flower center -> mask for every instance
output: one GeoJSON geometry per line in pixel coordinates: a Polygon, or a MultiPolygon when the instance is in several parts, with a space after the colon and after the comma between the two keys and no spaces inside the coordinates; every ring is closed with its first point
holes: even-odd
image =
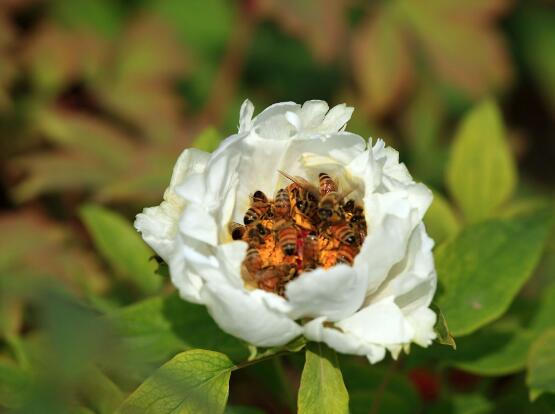
{"type": "Polygon", "coordinates": [[[274,199],[270,199],[260,190],[255,191],[251,197],[251,204],[244,216],[244,224],[233,223],[230,230],[233,239],[246,241],[249,246],[246,257],[242,265],[242,276],[247,286],[254,288],[258,288],[284,296],[286,284],[303,272],[312,270],[318,267],[328,268],[339,263],[351,265],[361,246],[367,233],[367,229],[363,207],[339,191],[336,182],[326,173],[319,173],[319,183],[313,184],[301,177],[293,177],[281,171],[279,172],[290,180],[291,184],[276,193],[274,199]]]}

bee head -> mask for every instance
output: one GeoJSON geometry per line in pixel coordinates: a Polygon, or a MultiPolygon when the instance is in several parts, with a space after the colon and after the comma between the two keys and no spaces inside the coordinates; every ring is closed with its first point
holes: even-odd
{"type": "Polygon", "coordinates": [[[318,209],[318,217],[319,215],[320,219],[325,220],[329,218],[333,215],[333,211],[331,209],[324,207],[322,207],[318,209]]]}
{"type": "Polygon", "coordinates": [[[240,240],[242,237],[244,233],[244,229],[242,228],[236,228],[234,229],[233,229],[231,234],[233,240],[240,240]]]}
{"type": "Polygon", "coordinates": [[[256,227],[256,231],[257,231],[259,235],[264,236],[268,234],[269,234],[269,230],[260,223],[258,223],[256,227]]]}
{"type": "Polygon", "coordinates": [[[356,237],[353,235],[349,235],[349,236],[345,238],[345,242],[350,245],[354,244],[356,241],[356,237]]]}
{"type": "Polygon", "coordinates": [[[295,254],[296,249],[294,245],[286,245],[283,249],[284,253],[289,256],[291,256],[295,254]]]}
{"type": "Polygon", "coordinates": [[[267,201],[267,197],[266,196],[262,191],[258,190],[254,192],[253,196],[253,200],[258,201],[266,202],[267,201]]]}
{"type": "Polygon", "coordinates": [[[352,198],[345,203],[344,210],[348,212],[353,211],[355,204],[354,200],[352,198]]]}

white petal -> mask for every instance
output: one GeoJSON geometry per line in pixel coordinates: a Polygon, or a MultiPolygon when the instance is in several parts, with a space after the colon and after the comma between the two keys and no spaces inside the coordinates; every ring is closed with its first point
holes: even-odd
{"type": "Polygon", "coordinates": [[[218,239],[218,230],[217,225],[213,217],[201,205],[195,204],[189,204],[184,211],[179,224],[180,231],[184,234],[194,239],[199,240],[214,246],[217,245],[218,239]]]}
{"type": "Polygon", "coordinates": [[[365,297],[367,282],[367,275],[359,275],[349,266],[341,264],[328,269],[319,268],[312,271],[303,273],[296,279],[288,283],[286,290],[286,295],[292,307],[290,315],[293,319],[308,317],[326,316],[328,320],[335,321],[345,318],[355,312],[361,305],[365,297]]]}
{"type": "Polygon", "coordinates": [[[315,319],[304,325],[304,334],[308,339],[319,342],[323,342],[333,349],[341,353],[357,355],[365,355],[371,363],[375,363],[383,359],[385,355],[385,349],[383,346],[369,343],[363,341],[359,338],[353,335],[344,333],[337,329],[333,328],[324,327],[325,317],[315,319]]]}
{"type": "Polygon", "coordinates": [[[371,304],[348,318],[347,318],[335,324],[347,334],[351,334],[366,342],[385,345],[390,344],[400,344],[408,342],[413,338],[414,333],[414,329],[405,319],[404,315],[395,303],[393,297],[388,297],[379,302],[371,304]]]}
{"type": "Polygon", "coordinates": [[[334,107],[329,111],[324,120],[320,128],[321,131],[334,132],[339,131],[344,128],[346,124],[350,119],[355,108],[347,107],[345,104],[341,104],[334,107]]]}
{"type": "Polygon", "coordinates": [[[200,304],[204,302],[200,296],[200,289],[202,288],[203,282],[202,278],[191,269],[187,267],[184,251],[184,249],[175,249],[168,262],[171,280],[178,290],[181,297],[186,300],[195,303],[200,304]]]}
{"type": "Polygon", "coordinates": [[[207,306],[208,311],[222,329],[230,334],[241,338],[257,346],[275,346],[284,345],[302,333],[302,328],[286,316],[268,308],[260,298],[225,284],[207,282],[200,293],[207,306]]]}
{"type": "Polygon", "coordinates": [[[255,131],[258,136],[264,139],[281,140],[289,140],[298,130],[286,119],[285,114],[289,112],[297,113],[301,106],[293,102],[285,102],[272,105],[266,109],[256,117],[253,119],[253,126],[255,131]]]}
{"type": "Polygon", "coordinates": [[[303,129],[311,131],[315,130],[320,127],[329,108],[328,104],[324,101],[318,100],[312,100],[304,103],[299,113],[299,117],[301,118],[302,122],[303,129]]]}
{"type": "Polygon", "coordinates": [[[252,125],[252,117],[254,113],[254,106],[250,100],[246,99],[243,103],[240,110],[239,132],[243,132],[251,130],[252,125]]]}
{"type": "Polygon", "coordinates": [[[134,225],[137,230],[141,233],[145,241],[168,263],[177,229],[179,217],[183,210],[185,202],[180,196],[176,194],[175,189],[189,174],[200,172],[204,170],[209,158],[209,154],[195,149],[186,149],[179,157],[174,167],[170,184],[164,195],[164,201],[158,206],[144,209],[142,213],[137,215],[134,225]]]}
{"type": "Polygon", "coordinates": [[[417,309],[406,317],[407,321],[413,327],[414,333],[412,341],[423,347],[429,346],[436,337],[436,334],[434,330],[434,324],[435,326],[437,316],[432,310],[426,307],[422,307],[417,309]]]}

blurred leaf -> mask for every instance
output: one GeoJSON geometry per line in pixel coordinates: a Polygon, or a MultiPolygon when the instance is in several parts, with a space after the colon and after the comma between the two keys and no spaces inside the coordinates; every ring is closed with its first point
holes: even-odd
{"type": "Polygon", "coordinates": [[[88,405],[100,414],[112,414],[123,401],[124,399],[124,394],[104,373],[97,368],[92,368],[88,373],[83,384],[80,384],[80,392],[88,405]]]}
{"type": "Polygon", "coordinates": [[[426,225],[426,229],[429,234],[434,240],[438,244],[456,235],[459,231],[461,227],[459,221],[447,200],[446,200],[438,193],[434,192],[432,204],[426,213],[424,220],[426,225]]]}
{"type": "Polygon", "coordinates": [[[437,305],[432,302],[431,309],[437,314],[437,319],[434,328],[434,330],[437,335],[436,341],[443,345],[450,346],[454,351],[457,348],[456,343],[448,328],[447,323],[443,314],[437,305]]]}
{"type": "Polygon", "coordinates": [[[65,0],[56,0],[52,2],[51,11],[52,16],[69,28],[86,28],[110,38],[114,38],[120,28],[122,17],[122,9],[118,2],[110,0],[81,0],[78,2],[69,2],[65,0]]]}
{"type": "Polygon", "coordinates": [[[551,106],[551,111],[555,113],[555,57],[552,51],[553,39],[555,39],[555,14],[546,3],[543,8],[533,6],[519,9],[513,16],[513,23],[516,33],[516,42],[517,53],[523,57],[524,64],[535,80],[540,93],[544,94],[551,106]]]}
{"type": "Polygon", "coordinates": [[[546,329],[555,327],[555,285],[552,285],[541,298],[538,312],[534,316],[531,322],[526,326],[522,326],[515,321],[507,320],[501,320],[487,327],[472,335],[459,339],[460,348],[457,353],[452,353],[446,356],[450,363],[466,371],[481,375],[507,375],[524,369],[528,352],[531,345],[546,329]]]}
{"type": "Polygon", "coordinates": [[[352,414],[359,414],[371,412],[377,414],[397,413],[402,414],[416,413],[420,412],[421,406],[420,398],[416,390],[406,376],[393,372],[393,366],[385,367],[369,366],[367,361],[356,362],[350,358],[342,363],[342,369],[350,398],[350,408],[352,414]]]}
{"type": "Polygon", "coordinates": [[[442,288],[435,299],[447,318],[452,333],[455,337],[465,335],[494,320],[503,314],[524,283],[532,273],[538,262],[552,222],[552,213],[544,210],[532,215],[506,220],[491,220],[466,228],[454,239],[438,247],[435,253],[437,269],[442,288]]]}
{"type": "Polygon", "coordinates": [[[534,400],[544,392],[555,393],[555,329],[550,329],[538,338],[533,345],[530,351],[527,366],[527,383],[530,388],[531,395],[531,399],[534,400]]]}
{"type": "Polygon", "coordinates": [[[192,144],[192,147],[208,152],[213,152],[219,145],[221,141],[221,137],[218,131],[214,127],[209,127],[201,132],[194,140],[192,144]]]}
{"type": "Polygon", "coordinates": [[[224,412],[228,396],[230,375],[233,367],[232,361],[223,354],[204,350],[191,350],[179,354],[165,364],[134,391],[124,402],[116,412],[120,414],[131,414],[200,413],[215,414],[224,412]]]}
{"type": "Polygon", "coordinates": [[[510,198],[514,188],[516,179],[515,165],[506,140],[500,113],[495,103],[491,101],[483,101],[466,116],[459,128],[452,147],[451,156],[447,172],[447,183],[450,191],[469,222],[476,222],[492,215],[499,206],[510,198]]]}
{"type": "Polygon", "coordinates": [[[306,350],[306,360],[302,374],[298,398],[298,414],[314,413],[323,414],[329,413],[337,414],[348,413],[349,396],[344,384],[336,353],[324,344],[319,342],[309,344],[306,350]]]}
{"type": "Polygon", "coordinates": [[[456,414],[485,414],[490,413],[492,408],[492,404],[485,396],[478,394],[470,394],[466,395],[457,395],[453,397],[454,408],[453,412],[456,414]]]}
{"type": "Polygon", "coordinates": [[[371,113],[380,115],[393,108],[406,93],[412,81],[412,67],[408,48],[403,36],[402,29],[394,14],[390,12],[388,6],[381,11],[374,15],[354,33],[353,46],[351,53],[354,75],[360,86],[367,108],[371,113]]]}
{"type": "Polygon", "coordinates": [[[174,82],[185,73],[187,66],[186,50],[178,45],[171,29],[163,22],[151,15],[142,15],[132,20],[113,48],[113,58],[104,71],[91,78],[91,88],[102,105],[115,112],[133,125],[140,127],[145,136],[154,142],[168,142],[180,132],[180,111],[181,101],[174,89],[174,82]]]}
{"type": "Polygon", "coordinates": [[[117,311],[109,316],[109,320],[114,323],[124,344],[132,352],[136,353],[144,360],[151,362],[159,361],[181,351],[192,348],[212,349],[223,352],[235,361],[242,361],[248,356],[247,347],[239,340],[221,331],[207,312],[204,306],[192,304],[181,299],[177,294],[166,297],[158,297],[140,302],[117,311]]]}
{"type": "Polygon", "coordinates": [[[231,34],[233,19],[233,6],[228,2],[221,0],[189,1],[185,2],[178,0],[159,0],[150,3],[147,10],[158,14],[175,29],[184,45],[190,45],[199,55],[218,56],[222,52],[231,34]]]}
{"type": "Polygon", "coordinates": [[[302,1],[292,0],[259,0],[255,7],[260,9],[261,13],[274,18],[285,32],[300,38],[308,44],[316,58],[325,61],[331,60],[338,52],[345,34],[345,16],[348,2],[341,0],[306,0],[302,1]],[[327,30],[322,30],[323,26],[327,30]]]}
{"type": "Polygon", "coordinates": [[[111,266],[115,270],[124,278],[130,281],[144,293],[154,293],[161,287],[161,278],[155,274],[156,265],[148,259],[152,256],[152,252],[143,241],[131,225],[122,217],[100,206],[89,205],[81,208],[80,215],[90,234],[99,252],[111,266]]]}
{"type": "Polygon", "coordinates": [[[21,211],[17,213],[0,215],[0,231],[3,236],[0,240],[0,273],[11,276],[5,279],[15,284],[25,285],[29,292],[32,287],[24,276],[28,276],[32,283],[37,283],[47,277],[55,278],[64,282],[65,286],[75,292],[86,293],[100,293],[107,287],[107,278],[101,271],[95,258],[78,244],[74,236],[64,227],[59,225],[32,211],[21,211]]]}
{"type": "Polygon", "coordinates": [[[476,1],[461,3],[445,0],[426,0],[417,2],[409,0],[401,0],[396,3],[399,15],[406,20],[408,26],[422,46],[436,73],[447,83],[454,85],[475,97],[482,96],[490,91],[506,86],[511,78],[511,67],[503,39],[493,25],[493,20],[507,8],[508,1],[496,0],[488,2],[476,1]]]}
{"type": "Polygon", "coordinates": [[[14,408],[21,405],[25,398],[27,393],[30,389],[31,379],[27,373],[7,359],[3,358],[0,358],[0,407],[10,408],[14,408]]]}

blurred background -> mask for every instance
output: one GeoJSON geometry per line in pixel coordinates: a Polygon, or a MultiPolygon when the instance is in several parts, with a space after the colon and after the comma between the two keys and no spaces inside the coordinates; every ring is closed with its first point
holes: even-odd
{"type": "MultiPolygon", "coordinates": [[[[191,339],[162,320],[136,320],[124,334],[98,314],[126,318],[128,306],[161,292],[171,295],[172,287],[156,272],[156,262],[141,260],[152,256],[129,225],[143,207],[159,204],[176,158],[184,148],[192,146],[210,151],[237,129],[239,108],[244,99],[251,99],[258,111],[275,102],[323,99],[333,105],[344,102],[357,108],[347,129],[366,137],[380,137],[395,147],[415,178],[428,184],[437,194],[436,211],[448,215],[447,228],[431,228],[438,243],[454,229],[464,226],[456,207],[450,206],[445,184],[445,169],[455,131],[464,114],[485,96],[498,102],[505,123],[507,144],[518,166],[517,200],[550,200],[555,187],[555,3],[548,0],[376,0],[0,0],[0,407],[8,412],[107,413],[151,371],[191,339]],[[140,331],[150,325],[166,342],[140,331]],[[137,356],[126,351],[126,342],[145,351],[137,356]]],[[[384,363],[373,368],[344,357],[344,376],[352,392],[353,412],[411,412],[474,413],[499,412],[551,412],[553,405],[543,397],[531,405],[519,367],[492,377],[415,352],[401,364],[384,363]],[[380,387],[380,404],[371,405],[380,387]]],[[[234,413],[293,412],[283,394],[294,400],[303,359],[297,356],[246,369],[232,376],[230,404],[258,408],[236,408],[234,413]]],[[[547,280],[553,280],[555,265],[553,239],[540,267],[511,309],[514,318],[527,320],[547,280]]],[[[151,300],[150,306],[191,314],[205,322],[206,314],[172,298],[162,304],[151,300]]]]}

